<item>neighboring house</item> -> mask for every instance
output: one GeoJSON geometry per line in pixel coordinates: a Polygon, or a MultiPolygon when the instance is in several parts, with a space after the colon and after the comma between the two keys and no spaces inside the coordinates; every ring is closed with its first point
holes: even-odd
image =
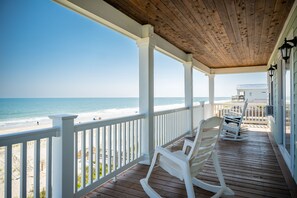
{"type": "Polygon", "coordinates": [[[268,89],[267,84],[242,84],[237,86],[237,95],[232,97],[232,100],[243,100],[248,99],[248,102],[251,103],[257,103],[266,102],[267,100],[268,94],[267,96],[268,89]]]}

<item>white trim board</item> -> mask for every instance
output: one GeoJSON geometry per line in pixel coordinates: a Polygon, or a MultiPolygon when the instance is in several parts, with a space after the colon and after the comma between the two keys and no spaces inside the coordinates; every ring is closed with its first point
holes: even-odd
{"type": "Polygon", "coordinates": [[[230,74],[241,73],[245,73],[262,72],[267,72],[267,66],[265,65],[261,65],[259,66],[255,66],[239,67],[223,68],[212,68],[210,73],[213,74],[230,74]]]}

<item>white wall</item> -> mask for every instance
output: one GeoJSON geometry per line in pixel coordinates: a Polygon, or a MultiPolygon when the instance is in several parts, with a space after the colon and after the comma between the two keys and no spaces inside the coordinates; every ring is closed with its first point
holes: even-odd
{"type": "Polygon", "coordinates": [[[244,91],[245,95],[245,99],[249,99],[248,100],[249,103],[254,102],[254,103],[261,102],[266,102],[267,100],[268,95],[266,94],[268,94],[266,89],[262,89],[261,91],[261,89],[257,90],[253,89],[248,89],[244,90],[238,90],[238,94],[242,91],[244,91]]]}

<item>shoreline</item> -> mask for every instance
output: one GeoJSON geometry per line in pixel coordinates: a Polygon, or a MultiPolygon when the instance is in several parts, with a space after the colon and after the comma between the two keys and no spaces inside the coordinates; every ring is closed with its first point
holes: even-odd
{"type": "MultiPolygon", "coordinates": [[[[3,123],[0,127],[0,134],[16,133],[21,132],[46,128],[52,127],[52,121],[51,119],[47,117],[43,117],[39,119],[34,117],[32,118],[24,119],[19,121],[19,123],[17,119],[12,121],[10,119],[7,123],[3,122],[1,123],[3,123]]],[[[77,124],[87,122],[102,120],[121,117],[138,114],[139,110],[139,109],[140,108],[136,107],[134,108],[109,109],[108,109],[91,112],[87,112],[75,114],[79,116],[74,121],[76,125],[77,124]]],[[[155,107],[155,111],[159,111],[177,108],[183,107],[183,104],[174,104],[172,105],[167,105],[157,106],[155,107]]]]}

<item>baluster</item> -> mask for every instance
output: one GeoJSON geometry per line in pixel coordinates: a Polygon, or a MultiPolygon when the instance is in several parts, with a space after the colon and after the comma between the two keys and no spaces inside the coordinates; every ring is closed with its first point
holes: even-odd
{"type": "Polygon", "coordinates": [[[264,106],[261,106],[262,111],[261,114],[262,112],[261,119],[264,124],[265,119],[264,114],[264,106]]]}
{"type": "Polygon", "coordinates": [[[174,115],[174,124],[175,126],[174,135],[172,139],[176,138],[177,136],[178,130],[178,126],[179,128],[177,121],[179,117],[180,112],[176,112],[174,115]]]}
{"type": "Polygon", "coordinates": [[[134,145],[135,147],[134,142],[134,121],[135,120],[131,121],[132,126],[131,129],[132,134],[132,138],[131,143],[132,141],[132,148],[131,146],[132,152],[131,151],[132,156],[131,158],[132,160],[131,161],[135,160],[134,159],[134,150],[135,152],[134,148],[135,150],[134,145]]]}
{"type": "Polygon", "coordinates": [[[166,132],[165,136],[166,134],[166,139],[164,143],[164,144],[168,142],[169,138],[169,134],[170,128],[169,122],[170,114],[167,114],[166,117],[166,126],[167,130],[166,128],[166,132]]]}
{"type": "Polygon", "coordinates": [[[170,132],[169,130],[170,137],[168,142],[165,143],[167,143],[172,140],[172,137],[173,133],[172,132],[174,128],[173,117],[174,116],[171,112],[170,117],[169,123],[171,130],[170,128],[170,132]]]}
{"type": "Polygon", "coordinates": [[[118,168],[122,167],[122,125],[124,124],[120,123],[119,125],[118,138],[119,138],[118,141],[118,153],[119,151],[118,156],[118,168]]]}
{"type": "Polygon", "coordinates": [[[12,165],[12,145],[8,145],[6,148],[5,155],[5,171],[6,169],[5,176],[5,197],[12,197],[12,165]]]}
{"type": "Polygon", "coordinates": [[[136,127],[135,133],[136,131],[135,136],[136,141],[135,146],[135,155],[137,159],[139,157],[138,152],[139,141],[138,138],[138,129],[139,131],[138,124],[139,120],[136,120],[135,125],[136,123],[135,129],[136,127]]]}
{"type": "Polygon", "coordinates": [[[126,122],[123,123],[123,129],[124,133],[123,136],[124,134],[123,141],[123,165],[125,165],[127,161],[126,152],[127,151],[126,148],[126,122]]]}
{"type": "Polygon", "coordinates": [[[77,157],[78,149],[78,132],[75,132],[74,135],[74,192],[77,192],[77,179],[78,165],[77,161],[78,161],[77,157]]]}
{"type": "MultiPolygon", "coordinates": [[[[20,146],[20,164],[21,162],[20,166],[21,170],[20,171],[20,197],[24,197],[27,193],[26,194],[27,184],[27,142],[23,142],[20,146]]],[[[47,162],[48,164],[48,159],[47,162]]],[[[48,174],[47,177],[48,179],[48,174]]],[[[48,190],[47,191],[48,193],[48,190]]]]}
{"type": "MultiPolygon", "coordinates": [[[[46,165],[46,197],[48,198],[52,197],[52,165],[52,137],[49,137],[46,142],[46,160],[47,164],[46,165]]],[[[75,181],[75,187],[77,183],[75,181]]]]}
{"type": "Polygon", "coordinates": [[[40,196],[40,139],[39,139],[34,142],[34,196],[35,198],[39,198],[40,196]]]}
{"type": "Polygon", "coordinates": [[[165,121],[166,117],[166,115],[162,115],[162,140],[161,144],[163,145],[165,142],[166,127],[165,121]]]}
{"type": "Polygon", "coordinates": [[[139,130],[140,128],[139,133],[139,146],[140,144],[139,151],[139,157],[142,153],[142,149],[141,144],[143,132],[143,127],[142,129],[143,125],[142,127],[143,123],[143,120],[145,119],[140,119],[140,121],[139,119],[140,125],[139,130]]]}
{"type": "Polygon", "coordinates": [[[112,131],[111,124],[108,128],[108,137],[107,135],[108,139],[108,174],[112,173],[111,172],[111,152],[112,154],[111,150],[112,146],[111,145],[111,137],[112,131]]]}
{"type": "Polygon", "coordinates": [[[81,166],[82,170],[81,172],[82,176],[81,179],[82,177],[81,185],[83,189],[85,187],[86,179],[85,181],[86,177],[86,170],[85,166],[86,162],[85,156],[86,150],[86,148],[85,144],[86,146],[85,140],[86,142],[86,132],[85,130],[81,132],[81,166]]]}
{"type": "Polygon", "coordinates": [[[105,125],[103,129],[102,144],[102,150],[103,154],[102,161],[102,176],[104,177],[106,174],[106,127],[105,125]]]}
{"type": "Polygon", "coordinates": [[[96,137],[96,180],[99,180],[100,176],[100,137],[101,133],[100,132],[101,128],[97,128],[96,137]]]}
{"type": "Polygon", "coordinates": [[[160,146],[161,145],[160,136],[161,138],[160,127],[160,115],[156,117],[157,119],[156,126],[157,124],[157,136],[156,134],[157,142],[157,146],[160,146]]]}
{"type": "Polygon", "coordinates": [[[168,143],[169,137],[169,133],[170,129],[169,120],[170,114],[166,114],[166,131],[165,136],[166,134],[166,140],[165,138],[164,145],[167,141],[168,143]]]}
{"type": "Polygon", "coordinates": [[[255,121],[255,109],[253,105],[252,108],[252,121],[255,121]]]}
{"type": "Polygon", "coordinates": [[[89,132],[89,182],[88,180],[89,184],[93,183],[93,130],[92,128],[89,132]]]}
{"type": "Polygon", "coordinates": [[[114,124],[113,127],[114,127],[113,134],[113,171],[117,169],[117,164],[116,166],[117,160],[117,156],[116,158],[117,154],[117,149],[116,151],[117,143],[117,124],[114,124]]]}
{"type": "Polygon", "coordinates": [[[155,135],[154,139],[155,137],[154,147],[161,145],[160,144],[159,137],[160,133],[159,128],[159,115],[155,117],[156,119],[155,120],[155,124],[154,122],[155,126],[155,134],[153,135],[155,135]]]}
{"type": "Polygon", "coordinates": [[[130,143],[131,145],[130,140],[130,123],[129,121],[127,125],[128,129],[127,131],[128,133],[128,144],[127,142],[128,150],[128,155],[127,153],[128,157],[128,164],[130,161],[131,152],[130,145],[131,147],[130,143]]]}

